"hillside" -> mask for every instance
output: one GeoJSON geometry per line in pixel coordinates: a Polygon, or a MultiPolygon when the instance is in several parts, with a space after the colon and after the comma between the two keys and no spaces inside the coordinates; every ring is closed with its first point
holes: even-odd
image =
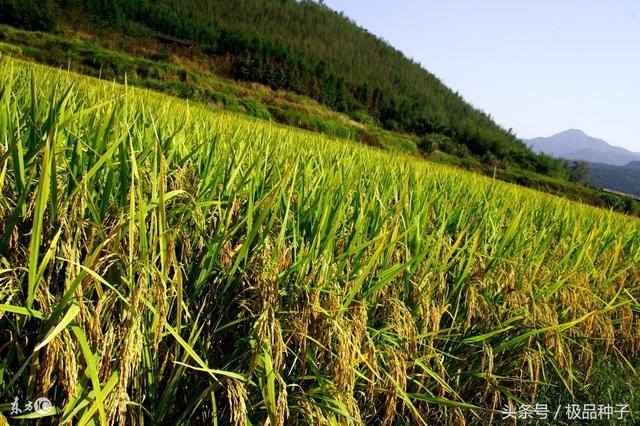
{"type": "MultiPolygon", "coordinates": [[[[445,86],[434,76],[390,46],[342,16],[312,1],[294,1],[241,0],[237,1],[209,0],[198,2],[178,0],[144,0],[107,2],[100,0],[48,0],[44,2],[1,0],[0,21],[24,28],[62,31],[66,36],[90,33],[102,45],[110,45],[120,34],[133,39],[118,40],[111,50],[133,49],[135,54],[149,54],[150,42],[162,36],[165,55],[176,47],[190,52],[179,62],[194,65],[193,56],[202,56],[206,61],[196,61],[198,70],[204,68],[239,81],[259,82],[275,89],[286,89],[314,100],[363,124],[373,123],[391,131],[399,131],[438,142],[436,148],[490,164],[511,164],[526,170],[563,176],[564,171],[561,164],[533,154],[511,133],[501,128],[484,113],[475,109],[445,86]],[[146,45],[141,51],[129,46],[146,45]]],[[[96,55],[80,62],[85,66],[93,62],[107,71],[113,67],[118,78],[128,67],[113,63],[113,58],[96,55]]],[[[282,120],[288,111],[273,109],[271,115],[282,120]]],[[[40,52],[49,61],[56,61],[46,52],[40,52]]]]}
{"type": "Polygon", "coordinates": [[[454,166],[590,204],[640,215],[640,204],[632,200],[618,199],[582,185],[579,178],[562,161],[533,153],[508,132],[504,132],[483,113],[475,110],[430,74],[386,44],[340,15],[312,2],[272,2],[261,0],[250,2],[224,2],[212,13],[202,13],[208,3],[200,1],[197,15],[190,17],[188,4],[136,1],[123,3],[85,0],[25,1],[0,0],[0,22],[8,22],[14,26],[0,25],[0,53],[71,70],[93,76],[159,91],[218,109],[224,109],[340,138],[354,140],[385,150],[425,157],[432,161],[454,166]],[[345,40],[359,48],[347,55],[327,47],[345,40]],[[288,23],[289,31],[275,30],[265,16],[288,23]],[[371,65],[358,68],[357,63],[343,61],[359,61],[371,65]],[[363,75],[370,80],[361,84],[350,81],[361,81],[363,75]]]}
{"type": "Polygon", "coordinates": [[[640,167],[633,167],[633,165],[621,166],[615,166],[607,164],[595,163],[589,163],[589,182],[596,187],[601,188],[606,188],[618,191],[640,197],[640,167]]]}
{"type": "MultiPolygon", "coordinates": [[[[0,329],[4,339],[0,349],[0,401],[44,395],[54,404],[40,424],[60,422],[107,424],[429,424],[486,424],[503,416],[504,407],[559,401],[586,403],[614,400],[634,413],[639,410],[637,360],[640,353],[639,220],[418,159],[210,108],[162,95],[2,57],[0,61],[0,164],[0,223],[4,224],[0,245],[0,329]]],[[[11,404],[0,404],[0,420],[9,415],[11,404]]]]}

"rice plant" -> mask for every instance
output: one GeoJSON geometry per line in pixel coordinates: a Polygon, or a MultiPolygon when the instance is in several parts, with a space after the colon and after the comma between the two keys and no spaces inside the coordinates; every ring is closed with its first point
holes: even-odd
{"type": "Polygon", "coordinates": [[[630,370],[640,350],[640,220],[405,156],[205,108],[160,95],[9,59],[0,59],[0,379],[0,420],[10,417],[10,401],[45,396],[54,404],[46,418],[35,412],[12,416],[46,424],[325,424],[459,424],[496,422],[506,404],[539,402],[539,394],[553,388],[571,397],[603,358],[630,370]]]}

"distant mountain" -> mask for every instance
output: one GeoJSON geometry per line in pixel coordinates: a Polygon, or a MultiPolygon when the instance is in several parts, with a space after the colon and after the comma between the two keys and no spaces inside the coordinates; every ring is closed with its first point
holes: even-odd
{"type": "Polygon", "coordinates": [[[630,161],[626,166],[631,168],[638,169],[640,170],[640,161],[630,161]]]}
{"type": "Polygon", "coordinates": [[[551,136],[532,139],[524,142],[535,152],[543,152],[551,156],[571,160],[583,160],[592,163],[599,163],[620,166],[624,166],[633,161],[640,161],[640,153],[633,152],[623,148],[612,146],[603,140],[592,137],[577,129],[571,129],[551,136]]]}

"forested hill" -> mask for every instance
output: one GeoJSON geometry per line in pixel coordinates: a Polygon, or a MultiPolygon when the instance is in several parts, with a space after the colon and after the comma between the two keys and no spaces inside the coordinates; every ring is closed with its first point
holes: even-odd
{"type": "MultiPolygon", "coordinates": [[[[484,113],[473,108],[434,76],[385,42],[355,24],[346,17],[312,1],[278,0],[207,0],[199,2],[188,0],[156,0],[162,5],[172,11],[175,16],[182,16],[220,32],[219,47],[239,55],[235,75],[240,78],[261,81],[272,86],[283,86],[313,97],[340,111],[356,112],[363,110],[378,120],[388,129],[407,131],[418,134],[440,132],[467,146],[475,155],[484,155],[490,152],[501,160],[510,157],[518,163],[535,162],[526,149],[513,135],[499,127],[484,113]]],[[[190,37],[190,32],[186,31],[179,35],[190,37]]]]}
{"type": "Polygon", "coordinates": [[[382,40],[361,28],[341,14],[313,1],[271,0],[0,0],[0,22],[31,29],[52,30],[74,15],[99,27],[131,35],[139,34],[141,26],[161,35],[197,44],[198,48],[218,64],[223,63],[228,76],[240,80],[261,82],[275,89],[286,89],[311,98],[360,122],[374,122],[388,130],[406,132],[442,145],[449,145],[445,150],[459,156],[469,155],[491,165],[512,166],[558,176],[565,172],[561,165],[544,156],[534,154],[510,132],[497,125],[487,114],[474,108],[427,71],[382,40]]]}

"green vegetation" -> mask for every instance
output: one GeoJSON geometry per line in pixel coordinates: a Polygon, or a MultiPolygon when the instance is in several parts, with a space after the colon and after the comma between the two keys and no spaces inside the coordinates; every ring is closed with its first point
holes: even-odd
{"type": "MultiPolygon", "coordinates": [[[[339,111],[364,110],[382,123],[386,129],[401,130],[420,135],[436,132],[445,133],[477,155],[492,152],[499,158],[518,162],[523,167],[538,167],[536,158],[511,133],[498,127],[486,114],[473,108],[418,64],[406,58],[403,54],[341,15],[313,1],[266,1],[244,0],[236,1],[212,0],[196,3],[185,0],[160,0],[153,2],[172,12],[176,20],[182,20],[186,27],[204,25],[219,32],[218,49],[238,53],[235,69],[240,78],[257,80],[278,87],[282,85],[315,98],[339,111]]],[[[145,22],[152,27],[158,26],[150,16],[145,22]]]]}
{"type": "Polygon", "coordinates": [[[51,31],[57,28],[57,20],[52,0],[0,0],[0,23],[5,23],[31,30],[51,31]]]}
{"type": "MultiPolygon", "coordinates": [[[[389,131],[379,127],[366,115],[352,113],[351,117],[333,111],[306,97],[282,90],[275,91],[263,85],[238,83],[201,70],[208,59],[195,51],[166,50],[167,47],[150,44],[137,49],[132,41],[114,36],[108,38],[102,35],[95,39],[21,30],[0,24],[0,52],[106,79],[113,80],[158,91],[213,107],[241,113],[336,137],[357,140],[371,146],[397,152],[420,153],[433,161],[455,166],[594,205],[636,215],[640,214],[640,203],[630,199],[621,203],[593,189],[569,182],[565,179],[525,170],[498,159],[490,153],[486,153],[481,160],[474,156],[466,146],[441,133],[431,133],[419,138],[409,134],[389,131]],[[122,45],[130,47],[130,52],[116,51],[122,45]],[[199,66],[189,66],[188,61],[199,63],[199,66]]],[[[554,170],[554,159],[540,154],[539,159],[542,169],[548,172],[554,170]]],[[[567,166],[565,177],[576,181],[575,173],[567,166]]]]}
{"type": "Polygon", "coordinates": [[[71,40],[65,37],[50,34],[24,31],[0,25],[0,39],[5,40],[0,45],[0,52],[19,57],[29,58],[48,65],[67,68],[85,74],[164,92],[170,95],[235,112],[241,112],[261,119],[274,119],[278,122],[334,136],[346,138],[358,136],[362,130],[356,123],[348,124],[348,120],[324,108],[309,103],[302,99],[292,99],[287,94],[283,100],[273,96],[273,92],[244,87],[214,76],[200,73],[172,63],[165,57],[159,57],[158,53],[151,54],[149,58],[131,56],[125,53],[107,49],[93,42],[80,40],[71,40]]]}
{"type": "Polygon", "coordinates": [[[416,424],[479,423],[497,419],[504,404],[568,401],[630,404],[632,412],[640,410],[638,395],[610,393],[621,380],[638,383],[632,362],[640,351],[640,221],[506,183],[399,154],[272,124],[149,92],[4,58],[0,64],[0,294],[0,407],[7,418],[13,396],[47,395],[56,406],[55,420],[86,423],[155,424],[416,424]],[[592,399],[621,396],[625,401],[592,399]]]}
{"type": "MultiPolygon", "coordinates": [[[[445,135],[477,161],[508,165],[559,177],[566,177],[567,173],[561,162],[534,154],[509,130],[502,129],[487,114],[474,108],[416,63],[340,14],[312,1],[278,0],[210,0],[195,2],[191,0],[53,0],[41,4],[41,9],[58,10],[57,14],[40,10],[40,14],[57,17],[64,27],[67,20],[74,29],[79,25],[86,31],[100,34],[100,38],[109,40],[116,32],[144,40],[158,34],[163,43],[202,52],[219,74],[241,81],[259,82],[275,90],[284,89],[306,96],[336,111],[373,121],[386,130],[399,131],[421,137],[435,133],[445,135]],[[83,16],[80,23],[68,17],[83,16]]],[[[0,16],[0,22],[35,29],[29,22],[20,19],[0,16]]]]}
{"type": "Polygon", "coordinates": [[[631,166],[617,166],[595,163],[589,163],[588,177],[589,183],[598,188],[606,188],[611,189],[640,197],[640,168],[631,166]]]}

